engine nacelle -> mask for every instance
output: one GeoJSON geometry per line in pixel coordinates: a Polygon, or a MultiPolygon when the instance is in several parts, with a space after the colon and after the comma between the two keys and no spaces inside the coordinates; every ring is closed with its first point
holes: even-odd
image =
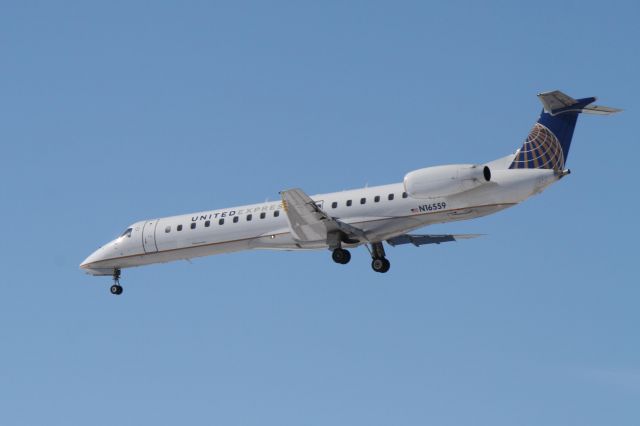
{"type": "Polygon", "coordinates": [[[404,184],[405,190],[412,198],[431,198],[455,194],[469,190],[479,186],[491,180],[491,172],[488,166],[465,164],[457,164],[453,165],[436,166],[417,170],[410,172],[404,177],[404,184]]]}

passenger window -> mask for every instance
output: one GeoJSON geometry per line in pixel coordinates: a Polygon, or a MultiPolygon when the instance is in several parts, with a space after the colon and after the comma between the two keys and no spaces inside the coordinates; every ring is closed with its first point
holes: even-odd
{"type": "Polygon", "coordinates": [[[388,200],[390,201],[394,199],[394,194],[392,193],[388,195],[388,200]]]}
{"type": "Polygon", "coordinates": [[[223,225],[224,223],[224,219],[222,218],[220,219],[219,220],[219,225],[223,225]]]}
{"type": "Polygon", "coordinates": [[[177,227],[177,231],[182,231],[183,225],[178,225],[177,227]]]}
{"type": "Polygon", "coordinates": [[[165,231],[165,233],[169,233],[171,230],[171,226],[166,226],[165,231]]]}
{"type": "Polygon", "coordinates": [[[233,219],[233,223],[237,223],[239,221],[239,217],[237,216],[236,215],[233,219]]]}
{"type": "Polygon", "coordinates": [[[333,202],[331,206],[333,209],[337,208],[338,204],[337,202],[333,202]]]}
{"type": "Polygon", "coordinates": [[[205,222],[205,227],[209,227],[210,225],[210,221],[208,220],[206,221],[205,222]]]}
{"type": "Polygon", "coordinates": [[[247,221],[251,221],[252,219],[252,214],[248,214],[246,217],[246,219],[247,221]]]}
{"type": "Polygon", "coordinates": [[[403,192],[402,194],[402,198],[407,198],[408,196],[407,192],[403,192]]]}
{"type": "Polygon", "coordinates": [[[347,200],[346,205],[348,207],[350,207],[352,204],[352,200],[347,200]]]}
{"type": "Polygon", "coordinates": [[[380,196],[375,196],[374,198],[374,202],[376,202],[376,203],[380,201],[380,196]]]}
{"type": "Polygon", "coordinates": [[[264,219],[266,217],[266,213],[264,212],[263,211],[260,215],[260,219],[264,219]]]}
{"type": "Polygon", "coordinates": [[[280,212],[279,210],[275,210],[273,215],[275,216],[273,217],[279,217],[280,212]]]}
{"type": "Polygon", "coordinates": [[[363,205],[366,203],[366,198],[361,198],[360,200],[360,204],[363,205]]]}
{"type": "Polygon", "coordinates": [[[191,223],[190,227],[191,229],[195,229],[196,227],[196,223],[194,222],[195,223],[191,223]]]}

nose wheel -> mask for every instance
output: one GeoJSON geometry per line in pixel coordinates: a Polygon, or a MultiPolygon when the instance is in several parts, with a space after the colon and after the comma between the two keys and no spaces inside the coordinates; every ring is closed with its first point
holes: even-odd
{"type": "Polygon", "coordinates": [[[115,269],[113,275],[113,284],[110,288],[110,292],[114,295],[118,295],[122,294],[123,290],[122,286],[120,284],[119,280],[121,273],[120,269],[115,269]]]}

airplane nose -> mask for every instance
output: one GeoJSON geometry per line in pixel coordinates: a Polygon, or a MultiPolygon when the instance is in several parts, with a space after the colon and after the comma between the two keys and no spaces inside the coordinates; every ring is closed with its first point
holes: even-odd
{"type": "Polygon", "coordinates": [[[113,272],[113,268],[105,265],[102,265],[99,263],[108,259],[105,252],[107,245],[106,245],[91,253],[80,265],[80,269],[84,270],[87,273],[93,275],[111,275],[113,272]]]}
{"type": "Polygon", "coordinates": [[[101,255],[100,257],[99,253],[101,250],[100,248],[92,253],[80,264],[80,268],[83,269],[90,269],[90,265],[94,263],[99,260],[100,260],[101,255]]]}
{"type": "Polygon", "coordinates": [[[92,261],[93,254],[90,254],[84,261],[83,260],[79,266],[82,269],[87,269],[89,264],[93,262],[92,261]]]}

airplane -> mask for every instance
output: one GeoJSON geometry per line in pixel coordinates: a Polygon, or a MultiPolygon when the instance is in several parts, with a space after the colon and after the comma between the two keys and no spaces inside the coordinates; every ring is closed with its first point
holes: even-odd
{"type": "Polygon", "coordinates": [[[331,251],[333,262],[346,265],[352,257],[348,249],[364,245],[371,255],[371,267],[375,272],[386,273],[391,268],[384,246],[437,244],[477,237],[473,234],[444,235],[412,234],[414,230],[433,224],[472,219],[492,214],[515,205],[540,192],[570,173],[565,167],[578,115],[582,113],[609,115],[622,110],[593,104],[595,97],[575,99],[557,90],[538,94],[543,107],[541,114],[521,147],[513,154],[482,164],[455,164],[434,166],[411,171],[404,176],[403,182],[310,196],[298,188],[281,191],[281,201],[217,209],[176,216],[138,221],[127,227],[120,236],[99,248],[81,263],[80,268],[90,275],[113,277],[110,293],[118,295],[124,291],[120,283],[121,269],[252,249],[293,250],[327,249],[331,251]]]}

